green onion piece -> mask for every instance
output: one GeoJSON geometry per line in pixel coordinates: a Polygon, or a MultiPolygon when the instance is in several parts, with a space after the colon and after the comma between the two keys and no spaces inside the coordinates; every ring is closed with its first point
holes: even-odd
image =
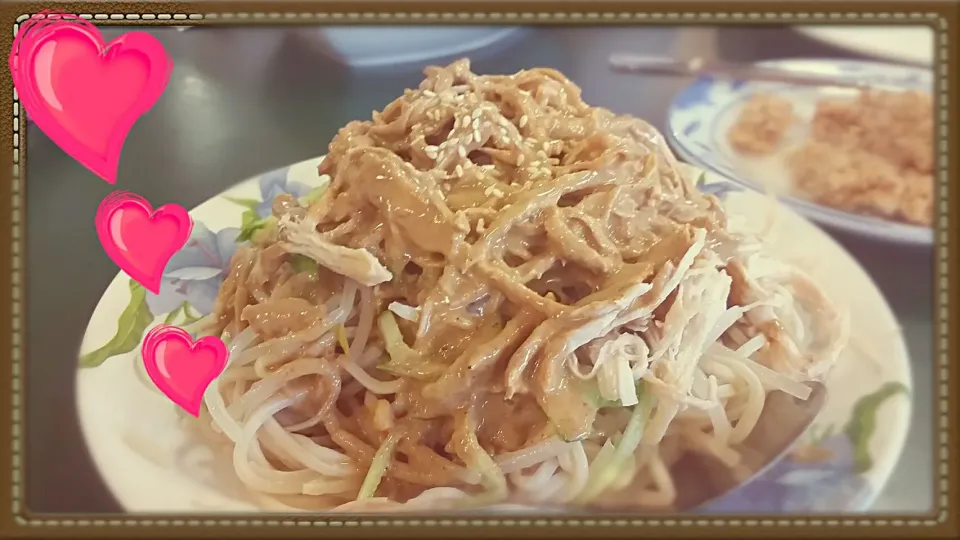
{"type": "Polygon", "coordinates": [[[308,193],[304,196],[299,198],[298,201],[301,206],[309,206],[321,198],[323,194],[326,190],[330,181],[326,180],[322,185],[317,187],[313,189],[308,193]]]}
{"type": "Polygon", "coordinates": [[[292,254],[290,257],[290,263],[295,273],[306,273],[317,274],[318,263],[310,257],[299,254],[292,254]]]}
{"type": "Polygon", "coordinates": [[[344,326],[341,324],[336,327],[336,338],[338,343],[345,354],[349,354],[349,346],[347,337],[346,332],[344,326]]]}
{"type": "Polygon", "coordinates": [[[382,479],[386,472],[400,438],[400,433],[395,431],[386,438],[377,451],[365,476],[357,496],[357,500],[367,499],[373,497],[382,479]]]}
{"type": "Polygon", "coordinates": [[[381,364],[378,368],[399,376],[427,380],[434,378],[445,371],[445,366],[423,359],[420,354],[413,350],[404,342],[402,334],[392,313],[385,310],[378,318],[378,326],[384,342],[384,346],[390,358],[387,363],[381,364]]]}
{"type": "Polygon", "coordinates": [[[629,457],[632,456],[641,443],[643,432],[651,413],[653,399],[649,392],[645,392],[642,386],[638,383],[639,404],[633,407],[631,415],[619,441],[607,455],[603,455],[604,447],[591,464],[589,468],[587,484],[577,498],[576,502],[583,504],[590,502],[615,483],[629,457]]]}

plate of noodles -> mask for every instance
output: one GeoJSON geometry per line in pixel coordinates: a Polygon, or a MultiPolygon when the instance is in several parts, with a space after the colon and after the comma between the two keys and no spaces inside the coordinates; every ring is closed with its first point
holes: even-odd
{"type": "Polygon", "coordinates": [[[77,387],[79,418],[88,448],[107,485],[125,509],[132,512],[339,511],[580,508],[670,512],[679,496],[671,468],[683,458],[709,460],[745,477],[737,445],[753,430],[768,393],[776,389],[804,400],[812,380],[824,380],[829,392],[822,413],[789,454],[758,477],[701,511],[748,513],[865,511],[888,478],[904,445],[911,405],[909,359],[895,318],[877,288],[853,259],[824,233],[770,198],[676,161],[659,133],[646,122],[585,105],[573,83],[551,69],[534,69],[507,76],[475,76],[466,61],[426,69],[427,80],[365,121],[348,123],[329,144],[328,154],[247,180],[195,208],[192,239],[168,264],[159,294],[150,293],[121,273],[108,287],[90,319],[81,350],[77,387]],[[147,329],[162,322],[180,325],[195,335],[220,335],[231,351],[228,366],[207,391],[199,418],[186,415],[150,385],[137,351],[147,329]]]}
{"type": "Polygon", "coordinates": [[[674,99],[668,118],[670,142],[683,159],[778,196],[806,217],[830,227],[887,242],[920,245],[933,244],[935,166],[934,140],[933,75],[929,69],[852,60],[816,60],[794,59],[759,63],[764,67],[838,76],[871,85],[867,91],[834,87],[804,87],[778,83],[700,79],[681,91],[674,99]]]}

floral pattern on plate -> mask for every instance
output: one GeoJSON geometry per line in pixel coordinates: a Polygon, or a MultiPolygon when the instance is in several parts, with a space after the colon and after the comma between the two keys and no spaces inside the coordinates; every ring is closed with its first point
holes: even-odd
{"type": "MultiPolygon", "coordinates": [[[[711,514],[741,513],[794,513],[858,511],[866,508],[878,490],[867,477],[873,466],[870,445],[878,425],[877,409],[899,393],[908,393],[908,388],[900,382],[888,382],[876,389],[870,389],[858,398],[847,418],[818,419],[793,451],[758,477],[734,490],[699,512],[711,514]]],[[[95,367],[112,357],[134,352],[150,325],[161,320],[167,324],[187,324],[211,312],[219,288],[226,276],[230,260],[246,230],[256,227],[256,223],[270,215],[272,199],[283,192],[302,197],[326,185],[317,176],[314,160],[308,168],[300,164],[258,177],[259,198],[225,198],[240,216],[240,227],[225,227],[215,232],[202,223],[196,222],[190,240],[171,260],[166,269],[159,294],[152,294],[131,280],[129,302],[120,316],[116,335],[102,347],[81,357],[80,367],[95,367]]],[[[705,173],[695,180],[698,188],[725,201],[731,193],[745,192],[744,187],[705,173]]]]}
{"type": "Polygon", "coordinates": [[[214,233],[203,222],[195,222],[189,239],[183,248],[172,257],[165,269],[159,292],[155,294],[146,290],[138,283],[130,280],[131,300],[119,319],[117,335],[104,346],[81,357],[80,366],[95,367],[110,357],[133,352],[156,317],[163,316],[163,324],[188,324],[211,312],[220,287],[226,277],[230,261],[240,244],[241,234],[257,227],[256,223],[270,215],[272,202],[277,195],[287,193],[301,198],[322,185],[315,181],[313,186],[296,177],[297,168],[283,168],[258,177],[259,198],[226,198],[231,202],[244,209],[241,215],[241,227],[225,227],[214,233]]]}
{"type": "Polygon", "coordinates": [[[789,454],[756,479],[739,487],[704,510],[711,513],[784,513],[835,512],[839,509],[859,508],[875,494],[872,487],[863,476],[872,466],[869,444],[877,424],[877,411],[887,400],[908,389],[900,383],[887,383],[875,392],[860,398],[854,407],[852,415],[838,434],[834,425],[814,424],[807,433],[804,440],[789,454]]]}

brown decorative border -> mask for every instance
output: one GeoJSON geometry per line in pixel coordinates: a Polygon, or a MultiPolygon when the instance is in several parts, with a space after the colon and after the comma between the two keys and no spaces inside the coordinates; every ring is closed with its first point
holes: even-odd
{"type": "Polygon", "coordinates": [[[947,276],[957,268],[957,234],[948,235],[948,213],[957,211],[958,196],[947,184],[957,173],[958,138],[948,131],[960,123],[957,112],[959,3],[953,2],[716,2],[700,1],[622,2],[590,1],[556,3],[524,1],[457,2],[397,1],[239,2],[230,0],[201,3],[113,2],[79,3],[6,2],[0,5],[0,28],[7,28],[0,40],[0,51],[9,51],[18,24],[30,14],[51,8],[87,16],[101,25],[339,24],[756,24],[927,24],[935,29],[938,127],[938,227],[934,283],[936,287],[935,328],[937,430],[935,511],[928,516],[860,515],[810,517],[605,515],[584,514],[480,517],[411,515],[261,515],[135,516],[34,515],[23,504],[22,412],[24,403],[21,363],[25,360],[23,319],[25,279],[23,275],[26,147],[23,115],[6,68],[0,81],[0,110],[12,111],[12,121],[0,129],[0,185],[9,186],[11,198],[0,197],[0,223],[11,223],[11,236],[0,235],[0,259],[13,261],[0,270],[0,305],[11,304],[11,311],[0,310],[0,351],[9,352],[10,385],[0,383],[0,403],[10,404],[10,416],[0,414],[0,435],[10,437],[10,444],[0,444],[0,462],[11,466],[0,470],[0,501],[0,536],[33,537],[162,537],[335,536],[404,536],[431,537],[516,535],[569,537],[595,534],[629,537],[642,535],[724,537],[790,536],[957,537],[957,430],[948,428],[957,422],[957,394],[947,390],[957,382],[957,369],[949,370],[949,357],[954,340],[950,331],[958,332],[956,307],[948,304],[949,290],[957,287],[947,276]]]}

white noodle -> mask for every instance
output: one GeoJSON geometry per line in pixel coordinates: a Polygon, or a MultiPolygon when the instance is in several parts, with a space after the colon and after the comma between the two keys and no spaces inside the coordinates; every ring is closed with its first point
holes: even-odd
{"type": "Polygon", "coordinates": [[[560,439],[555,437],[541,442],[526,448],[497,456],[495,460],[505,474],[516,472],[543,462],[556,457],[565,450],[565,442],[560,439]]]}
{"type": "MultiPolygon", "coordinates": [[[[348,358],[342,356],[338,358],[337,363],[346,371],[365,389],[378,395],[393,394],[399,391],[402,386],[403,382],[400,378],[390,381],[382,381],[373,377],[362,368],[348,358]]],[[[383,354],[377,349],[372,348],[366,353],[361,360],[373,358],[378,358],[383,354]]]]}
{"type": "Polygon", "coordinates": [[[239,478],[247,485],[262,492],[277,494],[297,494],[302,493],[302,485],[315,474],[308,471],[280,471],[273,469],[269,469],[251,460],[251,454],[263,456],[257,438],[257,433],[264,423],[278,412],[296,403],[300,399],[296,397],[268,402],[252,414],[243,428],[240,438],[234,448],[233,455],[233,464],[239,478]]]}

